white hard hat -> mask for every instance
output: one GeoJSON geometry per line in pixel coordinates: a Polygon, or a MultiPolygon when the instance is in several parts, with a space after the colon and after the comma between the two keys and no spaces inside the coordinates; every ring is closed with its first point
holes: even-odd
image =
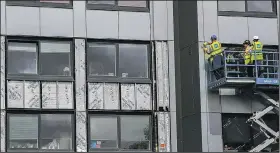
{"type": "Polygon", "coordinates": [[[254,39],[259,39],[259,37],[258,36],[254,36],[253,39],[256,40],[254,39]]]}

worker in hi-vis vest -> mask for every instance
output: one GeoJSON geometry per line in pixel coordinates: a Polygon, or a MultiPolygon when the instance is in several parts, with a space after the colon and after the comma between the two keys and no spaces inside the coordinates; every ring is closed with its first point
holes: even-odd
{"type": "Polygon", "coordinates": [[[243,44],[244,46],[244,51],[245,49],[244,54],[244,61],[245,65],[248,65],[247,70],[248,77],[253,77],[253,70],[254,66],[253,68],[251,60],[251,55],[252,49],[251,44],[249,40],[245,40],[243,44]]]}
{"type": "MultiPolygon", "coordinates": [[[[223,54],[222,53],[222,47],[220,42],[218,40],[217,42],[217,37],[216,35],[212,35],[210,39],[211,39],[211,42],[205,42],[203,45],[203,47],[204,53],[209,55],[208,60],[209,62],[212,66],[213,68],[213,60],[215,56],[220,55],[221,57],[221,64],[223,63],[222,58],[223,54]],[[208,46],[209,45],[210,46],[208,51],[207,45],[208,46]]],[[[213,72],[217,80],[223,77],[224,75],[223,71],[222,71],[218,69],[214,71],[213,72]]]]}
{"type": "MultiPolygon", "coordinates": [[[[252,47],[251,60],[251,64],[255,65],[253,64],[262,65],[263,63],[263,51],[262,53],[263,48],[263,44],[259,41],[259,37],[258,36],[254,36],[253,39],[252,47]]],[[[258,74],[258,76],[260,76],[262,72],[262,70],[263,68],[259,66],[257,66],[258,74]]]]}

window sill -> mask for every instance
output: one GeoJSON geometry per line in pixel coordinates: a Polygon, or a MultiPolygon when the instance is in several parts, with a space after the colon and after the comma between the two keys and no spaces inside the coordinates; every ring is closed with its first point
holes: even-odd
{"type": "Polygon", "coordinates": [[[88,4],[87,5],[87,10],[99,10],[114,11],[120,11],[135,12],[150,12],[149,8],[147,7],[134,7],[124,6],[120,6],[104,5],[88,4]]]}
{"type": "Polygon", "coordinates": [[[57,82],[55,81],[60,81],[67,82],[65,81],[73,82],[74,80],[74,78],[70,76],[46,76],[30,75],[8,75],[6,79],[8,80],[15,81],[52,81],[57,82]]]}
{"type": "Polygon", "coordinates": [[[38,3],[26,2],[22,3],[24,2],[11,1],[7,1],[7,6],[15,6],[30,7],[38,7],[53,8],[58,8],[73,9],[73,6],[71,1],[70,4],[66,4],[52,3],[38,3]]]}
{"type": "Polygon", "coordinates": [[[218,16],[224,16],[239,17],[248,17],[263,18],[277,18],[277,14],[274,12],[270,13],[254,12],[239,12],[223,11],[219,11],[218,14],[218,16]]]}
{"type": "Polygon", "coordinates": [[[87,82],[92,83],[139,83],[146,84],[150,84],[153,82],[148,78],[115,78],[103,77],[99,77],[101,78],[95,77],[97,78],[87,78],[87,82]]]}

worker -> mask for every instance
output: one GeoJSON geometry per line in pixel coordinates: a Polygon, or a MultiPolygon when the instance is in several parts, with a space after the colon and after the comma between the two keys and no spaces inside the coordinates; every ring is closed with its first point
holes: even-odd
{"type": "MultiPolygon", "coordinates": [[[[251,64],[256,65],[254,64],[261,65],[262,65],[263,58],[263,54],[262,52],[263,48],[263,44],[259,41],[259,37],[258,36],[254,36],[253,39],[252,47],[251,60],[251,64]]],[[[260,69],[258,65],[257,67],[258,71],[258,75],[259,77],[262,72],[261,66],[260,69]]]]}
{"type": "Polygon", "coordinates": [[[222,47],[220,42],[218,40],[217,42],[217,37],[216,35],[212,35],[210,39],[211,39],[211,42],[205,43],[204,44],[204,52],[210,55],[208,59],[209,62],[214,70],[213,71],[214,74],[217,80],[218,80],[224,77],[224,72],[220,69],[222,68],[217,68],[216,70],[215,66],[216,68],[216,65],[214,65],[213,61],[216,55],[217,56],[221,56],[220,61],[218,64],[216,62],[217,66],[217,67],[221,67],[223,64],[223,60],[222,47]],[[210,44],[210,51],[206,50],[208,44],[209,46],[210,44]]]}
{"type": "Polygon", "coordinates": [[[245,40],[243,44],[244,46],[244,51],[245,49],[244,54],[244,61],[245,65],[248,65],[247,69],[248,77],[253,77],[253,70],[254,66],[253,68],[251,60],[251,55],[252,49],[251,44],[249,40],[245,40]]]}

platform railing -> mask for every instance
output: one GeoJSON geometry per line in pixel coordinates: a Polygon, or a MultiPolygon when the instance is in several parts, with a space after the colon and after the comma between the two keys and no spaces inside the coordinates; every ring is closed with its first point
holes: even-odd
{"type": "MultiPolygon", "coordinates": [[[[262,51],[263,55],[263,59],[261,63],[257,62],[246,65],[244,60],[245,54],[244,56],[244,51],[237,51],[229,50],[225,49],[223,52],[223,58],[222,56],[221,66],[213,66],[215,67],[219,67],[214,69],[213,68],[210,61],[208,61],[208,69],[210,73],[208,75],[208,79],[209,83],[211,83],[217,81],[221,79],[249,79],[256,80],[257,85],[258,84],[273,84],[271,85],[279,84],[278,80],[279,74],[278,70],[279,64],[279,52],[276,50],[270,50],[266,49],[262,51]],[[219,71],[217,72],[223,72],[224,77],[220,78],[217,79],[214,74],[214,70],[216,73],[218,69],[219,71]],[[249,75],[248,74],[248,68],[249,68],[253,69],[251,76],[249,75]],[[257,75],[260,73],[262,75],[257,75]]],[[[252,51],[250,56],[256,56],[256,54],[251,54],[255,52],[256,51],[252,51]]]]}

